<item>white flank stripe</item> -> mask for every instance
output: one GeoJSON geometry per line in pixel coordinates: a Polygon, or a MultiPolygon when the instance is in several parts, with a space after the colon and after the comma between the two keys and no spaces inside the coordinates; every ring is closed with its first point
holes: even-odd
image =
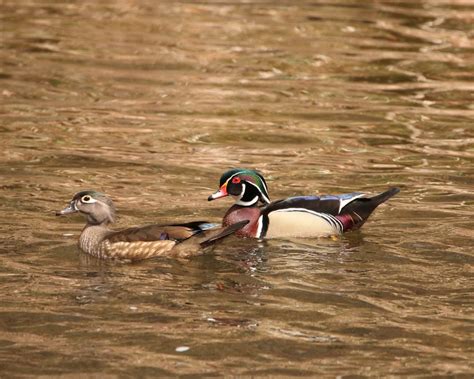
{"type": "Polygon", "coordinates": [[[257,231],[256,236],[257,238],[261,238],[262,231],[263,227],[263,216],[260,216],[257,223],[257,231]]]}

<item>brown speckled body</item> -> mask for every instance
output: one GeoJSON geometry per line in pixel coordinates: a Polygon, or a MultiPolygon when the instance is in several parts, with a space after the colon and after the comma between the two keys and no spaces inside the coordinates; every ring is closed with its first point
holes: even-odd
{"type": "Polygon", "coordinates": [[[245,207],[238,205],[233,205],[226,213],[223,220],[223,226],[228,226],[240,221],[249,220],[249,222],[246,226],[234,233],[238,236],[243,237],[256,237],[258,229],[258,221],[261,214],[261,210],[257,207],[245,207]]]}
{"type": "MultiPolygon", "coordinates": [[[[112,233],[106,226],[100,225],[87,225],[81,234],[79,241],[80,248],[85,252],[98,258],[105,259],[120,259],[139,260],[166,254],[176,245],[176,241],[170,240],[144,241],[129,242],[125,241],[114,242],[108,241],[107,236],[112,233]]],[[[180,255],[178,250],[173,255],[180,255]]]]}

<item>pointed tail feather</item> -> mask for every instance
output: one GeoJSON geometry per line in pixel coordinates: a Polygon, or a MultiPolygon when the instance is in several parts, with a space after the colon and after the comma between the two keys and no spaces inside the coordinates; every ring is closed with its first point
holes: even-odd
{"type": "Polygon", "coordinates": [[[364,224],[375,209],[390,198],[400,192],[400,188],[394,187],[378,195],[368,198],[363,197],[355,200],[350,203],[345,207],[343,209],[340,216],[337,216],[344,225],[344,231],[352,229],[358,229],[364,224]]]}
{"type": "Polygon", "coordinates": [[[381,204],[400,192],[400,188],[396,187],[393,187],[388,190],[380,194],[375,196],[370,199],[371,201],[375,206],[374,208],[381,204]]]}
{"type": "Polygon", "coordinates": [[[215,234],[211,236],[205,240],[201,242],[200,241],[200,246],[203,248],[207,247],[224,238],[236,232],[241,229],[250,222],[248,221],[250,220],[244,220],[217,230],[217,234],[215,234]]]}

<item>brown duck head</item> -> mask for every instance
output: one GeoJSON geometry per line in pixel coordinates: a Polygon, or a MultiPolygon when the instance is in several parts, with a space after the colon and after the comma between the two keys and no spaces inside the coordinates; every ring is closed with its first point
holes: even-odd
{"type": "Polygon", "coordinates": [[[55,215],[60,216],[78,212],[86,216],[88,225],[104,225],[115,222],[115,208],[112,200],[102,193],[91,190],[87,190],[76,193],[67,207],[60,211],[57,211],[55,215]]]}

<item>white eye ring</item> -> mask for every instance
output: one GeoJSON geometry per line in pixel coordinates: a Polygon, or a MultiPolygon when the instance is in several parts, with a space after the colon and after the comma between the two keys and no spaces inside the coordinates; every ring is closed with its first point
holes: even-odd
{"type": "Polygon", "coordinates": [[[84,203],[94,203],[98,201],[94,199],[89,195],[85,195],[81,198],[81,202],[84,203]]]}

